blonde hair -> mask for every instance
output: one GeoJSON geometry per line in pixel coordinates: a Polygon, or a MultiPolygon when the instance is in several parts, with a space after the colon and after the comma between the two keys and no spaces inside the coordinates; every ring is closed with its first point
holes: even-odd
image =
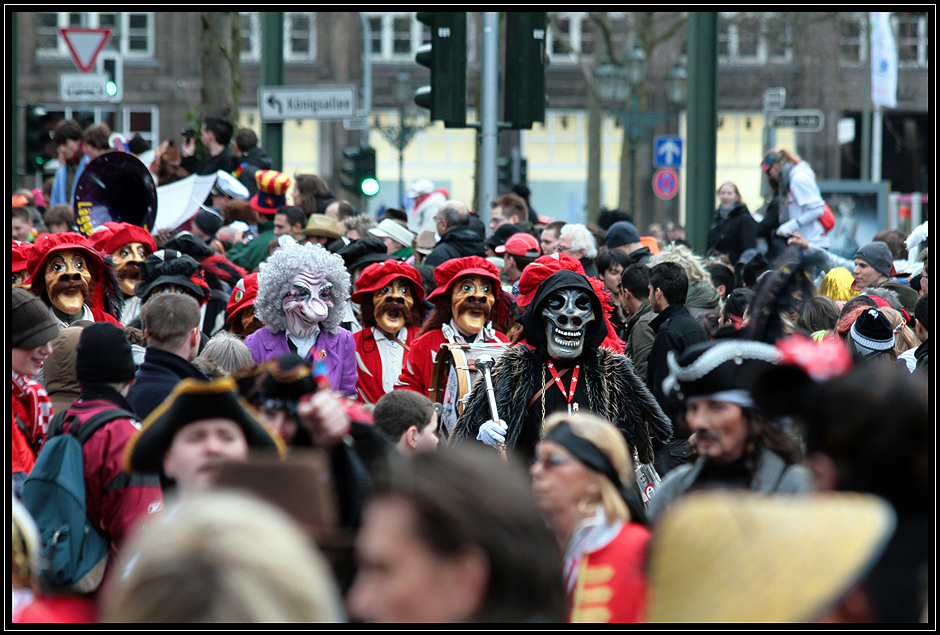
{"type": "Polygon", "coordinates": [[[913,331],[905,322],[901,313],[890,307],[879,306],[878,308],[889,320],[894,330],[894,337],[895,341],[894,348],[895,353],[899,355],[904,352],[918,346],[917,338],[913,331]]]}
{"type": "MultiPolygon", "coordinates": [[[[562,423],[568,423],[573,434],[590,442],[607,456],[620,478],[622,486],[628,490],[634,487],[635,478],[630,449],[621,432],[613,425],[604,419],[589,413],[569,415],[565,413],[556,413],[546,419],[543,428],[543,438],[552,430],[562,423]]],[[[607,477],[590,467],[585,465],[599,491],[601,502],[608,519],[612,521],[617,519],[629,522],[631,518],[629,509],[614,483],[607,477]]]]}
{"type": "Polygon", "coordinates": [[[104,590],[102,621],[112,623],[247,623],[270,622],[337,622],[343,619],[341,600],[330,567],[298,525],[282,511],[252,495],[234,490],[211,489],[189,495],[181,501],[178,508],[158,522],[143,526],[125,552],[137,558],[125,576],[115,576],[104,590]]]}
{"type": "Polygon", "coordinates": [[[652,258],[649,263],[650,268],[662,262],[674,262],[682,266],[689,280],[689,288],[695,283],[704,281],[711,284],[711,280],[710,276],[698,258],[693,253],[691,249],[681,244],[673,243],[662,249],[660,253],[652,258]]]}
{"type": "Polygon", "coordinates": [[[828,271],[819,285],[816,294],[826,296],[837,302],[844,302],[850,300],[859,294],[859,291],[853,289],[854,275],[846,267],[837,267],[828,271]]]}

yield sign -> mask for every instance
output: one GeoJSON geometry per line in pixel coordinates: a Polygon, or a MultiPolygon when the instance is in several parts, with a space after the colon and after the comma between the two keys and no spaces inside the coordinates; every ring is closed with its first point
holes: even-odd
{"type": "Polygon", "coordinates": [[[66,43],[78,69],[84,73],[91,72],[98,55],[112,37],[112,28],[63,27],[58,30],[66,43]]]}

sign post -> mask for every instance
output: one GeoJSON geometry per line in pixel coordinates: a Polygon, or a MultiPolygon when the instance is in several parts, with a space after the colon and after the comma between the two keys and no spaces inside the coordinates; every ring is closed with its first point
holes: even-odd
{"type": "Polygon", "coordinates": [[[671,168],[680,167],[682,163],[683,145],[683,139],[678,136],[658,135],[654,137],[654,158],[653,156],[654,167],[669,167],[671,168]]]}

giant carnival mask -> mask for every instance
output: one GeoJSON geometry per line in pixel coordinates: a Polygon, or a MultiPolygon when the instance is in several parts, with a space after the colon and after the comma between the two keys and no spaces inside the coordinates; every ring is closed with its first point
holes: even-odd
{"type": "Polygon", "coordinates": [[[595,319],[590,296],[586,291],[578,289],[558,289],[549,296],[542,314],[545,324],[548,355],[555,359],[575,359],[582,354],[586,339],[588,324],[595,319]]]}
{"type": "Polygon", "coordinates": [[[282,307],[285,313],[288,332],[296,337],[303,338],[308,337],[314,333],[320,323],[327,318],[329,310],[335,305],[331,294],[333,286],[321,272],[300,272],[294,277],[282,302],[282,307]]]}
{"type": "Polygon", "coordinates": [[[471,275],[459,279],[453,287],[451,306],[454,321],[460,331],[467,335],[475,335],[480,332],[489,320],[492,309],[495,303],[494,284],[490,278],[478,275],[471,275]]]}
{"type": "Polygon", "coordinates": [[[53,307],[66,314],[73,315],[81,311],[89,292],[89,284],[91,280],[91,272],[81,251],[76,249],[66,249],[53,252],[47,260],[44,277],[47,294],[53,307]]]}
{"type": "Polygon", "coordinates": [[[373,293],[374,316],[377,326],[384,332],[388,334],[394,334],[404,327],[409,325],[408,323],[414,303],[414,297],[412,293],[411,285],[407,279],[403,277],[394,279],[388,284],[373,293]]]}
{"type": "Polygon", "coordinates": [[[140,242],[130,242],[122,245],[111,254],[118,276],[122,292],[126,295],[134,295],[136,285],[140,280],[140,266],[148,254],[148,249],[140,242]]]}

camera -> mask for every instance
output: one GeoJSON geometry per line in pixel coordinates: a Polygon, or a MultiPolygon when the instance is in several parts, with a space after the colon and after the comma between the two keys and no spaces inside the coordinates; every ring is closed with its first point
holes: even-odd
{"type": "Polygon", "coordinates": [[[185,141],[188,141],[194,138],[194,133],[193,129],[183,128],[180,133],[185,141]]]}

